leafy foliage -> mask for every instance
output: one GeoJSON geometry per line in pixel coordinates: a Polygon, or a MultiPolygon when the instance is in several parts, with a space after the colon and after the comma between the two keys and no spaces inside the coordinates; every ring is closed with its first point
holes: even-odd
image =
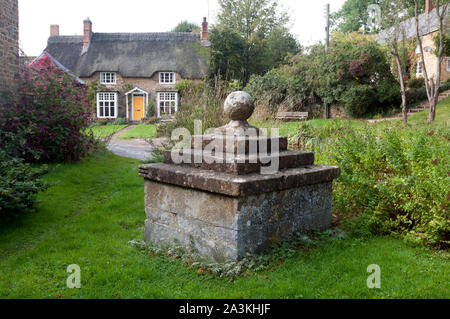
{"type": "Polygon", "coordinates": [[[278,109],[279,103],[284,103],[289,110],[307,110],[311,112],[311,106],[325,102],[330,105],[337,103],[347,104],[357,100],[349,97],[356,90],[361,91],[365,86],[365,93],[374,93],[366,96],[371,103],[365,106],[352,105],[347,108],[349,116],[360,116],[399,105],[400,95],[399,86],[392,74],[390,68],[390,62],[384,49],[374,40],[355,33],[349,34],[335,33],[330,42],[329,54],[326,54],[323,45],[313,45],[308,52],[291,57],[286,65],[270,71],[263,76],[253,76],[247,89],[257,100],[258,104],[265,103],[267,108],[274,112],[278,109]],[[351,112],[358,107],[362,112],[351,112]]]}
{"type": "Polygon", "coordinates": [[[33,207],[35,200],[35,195],[39,192],[44,190],[49,186],[44,182],[39,178],[46,173],[46,168],[34,168],[28,164],[23,163],[22,159],[10,157],[5,151],[0,150],[0,215],[7,213],[14,213],[28,211],[33,207]]]}
{"type": "Polygon", "coordinates": [[[76,161],[89,152],[94,145],[94,138],[85,134],[85,129],[89,126],[91,115],[91,106],[88,100],[88,90],[86,86],[80,84],[74,79],[51,64],[46,64],[35,68],[31,67],[23,70],[20,77],[19,101],[10,100],[0,105],[0,111],[3,115],[0,119],[0,140],[1,148],[7,151],[12,156],[22,158],[29,162],[47,162],[76,161]]]}
{"type": "Polygon", "coordinates": [[[179,23],[178,24],[171,32],[200,32],[201,29],[200,28],[197,24],[186,21],[188,20],[184,20],[179,23]]]}
{"type": "MultiPolygon", "coordinates": [[[[372,30],[368,24],[369,19],[368,6],[375,4],[380,6],[382,15],[386,14],[391,1],[385,0],[347,0],[343,5],[340,10],[331,14],[332,28],[339,32],[348,33],[358,31],[362,31],[366,33],[376,33],[380,30],[372,30]]],[[[408,15],[412,17],[414,14],[414,0],[402,0],[408,9],[408,15]]],[[[419,13],[424,12],[425,6],[425,1],[419,1],[419,13]]]]}
{"type": "Polygon", "coordinates": [[[450,159],[448,151],[449,134],[445,128],[413,127],[405,127],[399,124],[390,126],[381,126],[377,129],[372,126],[365,125],[358,128],[341,122],[332,122],[319,129],[312,127],[307,123],[300,126],[297,136],[291,138],[292,145],[315,151],[319,163],[332,163],[338,165],[343,171],[335,184],[334,197],[335,213],[344,218],[344,224],[358,233],[395,234],[401,235],[407,242],[446,248],[450,247],[450,220],[448,216],[450,189],[450,159]]]}
{"type": "Polygon", "coordinates": [[[220,9],[217,30],[212,30],[210,39],[212,48],[212,74],[220,75],[226,80],[239,79],[245,87],[252,74],[261,74],[280,64],[289,53],[295,54],[299,49],[299,45],[286,26],[289,20],[287,13],[279,10],[277,0],[219,0],[220,9]]]}

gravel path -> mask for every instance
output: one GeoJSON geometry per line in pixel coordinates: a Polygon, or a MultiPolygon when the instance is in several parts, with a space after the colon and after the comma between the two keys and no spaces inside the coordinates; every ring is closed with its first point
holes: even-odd
{"type": "Polygon", "coordinates": [[[163,144],[167,142],[167,139],[153,139],[152,142],[154,145],[149,144],[145,139],[129,139],[127,140],[119,139],[120,136],[135,127],[135,125],[131,125],[113,135],[108,145],[108,149],[113,153],[118,156],[136,159],[143,161],[148,160],[152,158],[152,150],[163,145],[163,144]]]}

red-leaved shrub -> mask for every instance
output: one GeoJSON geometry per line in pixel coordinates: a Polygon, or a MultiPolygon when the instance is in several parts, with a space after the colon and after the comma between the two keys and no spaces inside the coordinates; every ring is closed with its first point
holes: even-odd
{"type": "Polygon", "coordinates": [[[89,125],[91,107],[87,98],[88,88],[69,75],[50,63],[46,63],[35,67],[25,67],[20,74],[19,88],[16,100],[4,101],[0,105],[0,143],[2,148],[12,156],[23,158],[28,162],[53,162],[76,161],[89,152],[95,143],[93,137],[86,134],[85,130],[89,125]]]}

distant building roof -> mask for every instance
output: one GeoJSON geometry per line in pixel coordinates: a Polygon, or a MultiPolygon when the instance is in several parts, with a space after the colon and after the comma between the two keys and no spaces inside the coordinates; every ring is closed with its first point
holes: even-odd
{"type": "MultiPolygon", "coordinates": [[[[435,9],[428,14],[424,13],[419,16],[419,32],[421,36],[434,32],[439,30],[439,19],[437,15],[437,10],[435,9]]],[[[411,38],[416,36],[416,25],[415,16],[404,21],[400,24],[399,28],[405,35],[407,39],[411,38]]],[[[392,35],[395,29],[394,27],[386,30],[382,30],[377,37],[377,41],[380,43],[384,43],[388,42],[392,35]]],[[[448,6],[446,14],[448,15],[450,8],[448,6]]]]}
{"type": "Polygon", "coordinates": [[[45,51],[49,53],[74,73],[81,77],[91,77],[95,72],[104,71],[113,71],[118,72],[125,77],[150,77],[157,71],[171,71],[178,72],[183,78],[192,79],[201,79],[206,75],[208,70],[206,56],[202,49],[205,45],[197,33],[182,33],[169,32],[165,33],[93,33],[89,47],[83,52],[83,36],[50,36],[45,51]]]}
{"type": "Polygon", "coordinates": [[[33,60],[28,66],[31,67],[35,67],[44,66],[49,64],[58,67],[58,68],[72,77],[78,82],[81,84],[87,84],[79,78],[63,65],[58,61],[51,55],[48,52],[44,51],[41,55],[33,60]]]}

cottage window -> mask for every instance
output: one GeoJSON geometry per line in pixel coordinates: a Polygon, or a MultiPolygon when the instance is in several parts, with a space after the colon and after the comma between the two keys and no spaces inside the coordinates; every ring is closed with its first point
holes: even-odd
{"type": "Polygon", "coordinates": [[[178,94],[175,92],[161,92],[159,93],[158,94],[158,116],[175,114],[178,110],[178,94]]]}
{"type": "Polygon", "coordinates": [[[175,82],[175,73],[173,72],[160,72],[159,75],[159,83],[162,84],[174,84],[175,82]]]}
{"type": "Polygon", "coordinates": [[[446,71],[449,72],[450,72],[450,58],[446,58],[446,71]]]}
{"type": "Polygon", "coordinates": [[[416,74],[422,74],[423,72],[423,62],[421,61],[420,60],[417,64],[416,74]]]}
{"type": "Polygon", "coordinates": [[[107,85],[110,84],[116,84],[116,73],[112,72],[101,72],[100,75],[100,83],[103,84],[107,85]]]}
{"type": "Polygon", "coordinates": [[[101,93],[97,93],[97,117],[100,118],[117,118],[118,102],[117,104],[118,98],[118,94],[113,92],[99,92],[101,93]]]}

